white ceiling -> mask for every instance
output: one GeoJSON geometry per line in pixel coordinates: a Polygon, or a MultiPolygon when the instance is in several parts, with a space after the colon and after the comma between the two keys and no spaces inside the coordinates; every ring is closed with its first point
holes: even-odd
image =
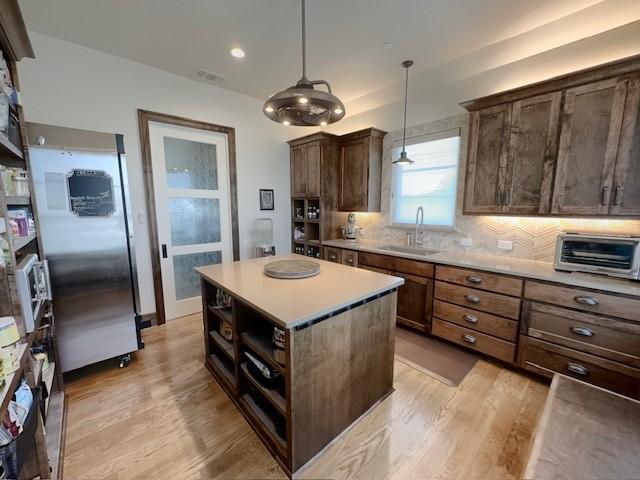
{"type": "MultiPolygon", "coordinates": [[[[377,92],[387,100],[397,97],[403,78],[400,62],[408,57],[416,60],[411,75],[430,75],[444,65],[443,75],[450,75],[467,65],[475,71],[496,67],[496,62],[514,61],[548,48],[587,37],[640,19],[640,0],[307,0],[307,27],[308,77],[330,81],[335,93],[356,109],[368,108],[377,92]],[[383,42],[392,42],[392,48],[382,48],[383,42]]],[[[28,29],[191,78],[198,69],[205,69],[226,78],[218,86],[260,98],[291,85],[300,77],[300,0],[59,0],[42,2],[24,0],[20,2],[28,29]],[[246,51],[247,57],[238,61],[229,55],[229,50],[237,45],[246,51]]]]}

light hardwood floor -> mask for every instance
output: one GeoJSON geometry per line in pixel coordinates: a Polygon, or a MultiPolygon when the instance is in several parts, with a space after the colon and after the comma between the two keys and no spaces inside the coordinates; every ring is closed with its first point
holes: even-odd
{"type": "MultiPolygon", "coordinates": [[[[137,354],[128,369],[118,369],[114,362],[88,368],[67,377],[68,415],[64,476],[68,479],[138,479],[283,478],[284,474],[255,434],[203,365],[202,321],[199,315],[182,318],[143,332],[147,348],[137,354]]],[[[451,388],[400,362],[395,363],[395,392],[297,474],[298,478],[411,479],[503,479],[520,478],[524,469],[538,418],[549,387],[530,378],[480,359],[458,388],[451,388]]]]}

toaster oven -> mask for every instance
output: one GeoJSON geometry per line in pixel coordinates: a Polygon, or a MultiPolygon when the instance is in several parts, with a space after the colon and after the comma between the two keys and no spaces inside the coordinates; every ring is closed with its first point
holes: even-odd
{"type": "Polygon", "coordinates": [[[572,271],[602,274],[635,280],[640,280],[640,236],[628,235],[595,235],[580,233],[572,233],[568,232],[559,235],[556,242],[554,269],[562,271],[572,271]]]}

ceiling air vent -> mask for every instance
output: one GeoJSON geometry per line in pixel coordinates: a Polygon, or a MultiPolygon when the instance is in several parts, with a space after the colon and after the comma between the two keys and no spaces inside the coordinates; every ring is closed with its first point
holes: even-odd
{"type": "Polygon", "coordinates": [[[226,80],[225,78],[221,76],[211,72],[201,69],[196,72],[196,76],[201,80],[214,84],[220,84],[226,80]]]}

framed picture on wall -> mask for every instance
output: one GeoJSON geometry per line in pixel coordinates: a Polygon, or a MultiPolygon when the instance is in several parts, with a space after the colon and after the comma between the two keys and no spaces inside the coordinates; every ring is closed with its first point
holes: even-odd
{"type": "Polygon", "coordinates": [[[259,189],[260,206],[260,210],[274,210],[274,189],[259,189]]]}

